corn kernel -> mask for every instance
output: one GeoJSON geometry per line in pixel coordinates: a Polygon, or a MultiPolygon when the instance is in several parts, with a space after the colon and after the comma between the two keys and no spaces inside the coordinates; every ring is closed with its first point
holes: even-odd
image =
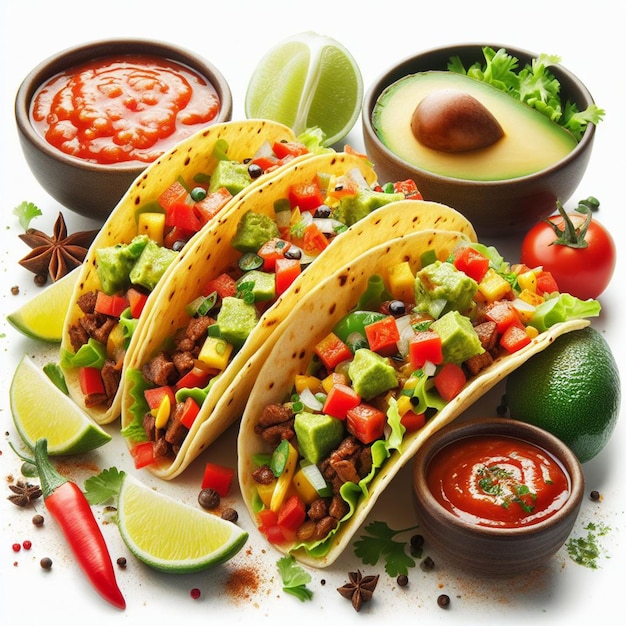
{"type": "Polygon", "coordinates": [[[334,386],[338,384],[348,384],[348,380],[346,375],[338,372],[333,372],[321,381],[322,389],[327,395],[334,386]]]}
{"type": "Polygon", "coordinates": [[[198,356],[198,360],[210,367],[215,368],[221,371],[225,369],[227,365],[234,346],[222,338],[208,336],[205,341],[198,356]]]}
{"type": "Polygon", "coordinates": [[[415,277],[409,262],[405,261],[393,265],[388,268],[388,286],[393,298],[407,302],[412,302],[415,298],[414,285],[415,281],[415,277]]]}
{"type": "Polygon", "coordinates": [[[526,332],[527,336],[531,339],[533,339],[537,337],[539,333],[538,329],[532,326],[526,326],[526,332]]]}
{"type": "Polygon", "coordinates": [[[535,307],[539,305],[545,301],[544,297],[540,295],[533,291],[525,289],[518,295],[520,299],[535,307]]]}
{"type": "Polygon", "coordinates": [[[296,374],[294,384],[295,389],[298,393],[302,393],[305,389],[309,389],[314,394],[322,391],[322,381],[318,378],[312,375],[296,374]]]}
{"type": "Polygon", "coordinates": [[[511,285],[492,268],[489,268],[487,272],[481,281],[478,286],[478,290],[485,298],[489,302],[500,300],[507,296],[511,290],[511,285]]]}
{"type": "Polygon", "coordinates": [[[165,214],[163,213],[144,212],[139,215],[138,220],[137,233],[140,235],[144,234],[161,246],[163,245],[165,222],[165,214]]]}
{"type": "Polygon", "coordinates": [[[164,395],[156,411],[155,420],[155,428],[160,429],[165,428],[169,419],[171,408],[171,403],[169,395],[164,395]]]}
{"type": "Polygon", "coordinates": [[[518,275],[517,280],[519,286],[522,291],[527,290],[531,292],[536,292],[537,281],[535,272],[533,270],[529,270],[518,275]]]}

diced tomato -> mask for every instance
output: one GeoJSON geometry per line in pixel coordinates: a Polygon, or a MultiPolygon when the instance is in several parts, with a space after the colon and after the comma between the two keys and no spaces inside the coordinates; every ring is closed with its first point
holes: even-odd
{"type": "Polygon", "coordinates": [[[504,301],[497,301],[488,306],[485,312],[485,315],[487,319],[496,323],[498,333],[502,335],[511,324],[520,324],[520,320],[519,315],[510,301],[506,300],[504,301]]]}
{"type": "Polygon", "coordinates": [[[275,283],[276,293],[279,295],[286,291],[294,281],[301,273],[301,265],[299,259],[286,259],[277,259],[275,263],[275,283]]]}
{"type": "Polygon", "coordinates": [[[176,243],[181,241],[186,242],[195,234],[194,231],[185,230],[179,227],[174,227],[165,232],[163,244],[166,248],[172,249],[176,243]]]}
{"type": "Polygon", "coordinates": [[[500,344],[508,353],[514,353],[530,343],[531,339],[522,324],[512,324],[505,330],[500,339],[500,344]]]}
{"type": "Polygon", "coordinates": [[[405,427],[406,431],[410,433],[419,430],[424,426],[426,422],[426,418],[424,413],[418,414],[410,410],[402,415],[401,420],[401,424],[405,427]]]}
{"type": "Polygon", "coordinates": [[[109,295],[102,291],[98,291],[96,296],[95,311],[102,314],[112,317],[119,318],[125,309],[126,310],[129,306],[129,301],[125,296],[117,295],[109,295]]]}
{"type": "Polygon", "coordinates": [[[223,273],[213,279],[209,280],[206,286],[202,292],[202,295],[206,296],[216,291],[221,298],[223,298],[236,295],[237,288],[235,279],[225,273],[223,273]]]}
{"type": "Polygon", "coordinates": [[[222,187],[206,195],[204,199],[197,201],[193,207],[202,225],[207,224],[212,218],[216,216],[219,212],[233,197],[231,193],[226,187],[222,187]]]}
{"type": "Polygon", "coordinates": [[[273,152],[279,159],[283,159],[286,157],[290,157],[294,158],[308,153],[309,151],[306,145],[300,142],[294,141],[276,141],[273,145],[273,152]]]}
{"type": "Polygon", "coordinates": [[[262,169],[264,173],[271,171],[275,169],[281,165],[281,160],[274,155],[263,155],[255,158],[251,161],[251,163],[258,166],[262,169]]]}
{"type": "Polygon", "coordinates": [[[186,231],[195,233],[199,231],[203,224],[194,206],[183,202],[176,202],[167,209],[165,221],[165,225],[170,228],[176,227],[186,231]]]}
{"type": "Polygon", "coordinates": [[[175,386],[176,391],[183,388],[201,388],[207,385],[212,375],[216,374],[218,370],[212,370],[208,368],[203,368],[195,365],[191,370],[181,377],[175,386]]]}
{"type": "Polygon", "coordinates": [[[306,252],[311,253],[317,253],[321,252],[327,248],[329,244],[327,237],[322,232],[315,223],[311,223],[304,229],[303,238],[303,247],[306,252]]]}
{"type": "Polygon", "coordinates": [[[453,265],[458,269],[477,282],[481,281],[489,268],[489,259],[479,251],[469,246],[465,246],[458,249],[455,253],[453,260],[453,265]]]}
{"type": "Polygon", "coordinates": [[[335,369],[338,364],[352,358],[352,353],[348,345],[341,340],[338,336],[331,332],[321,341],[315,346],[314,350],[315,354],[319,357],[326,369],[330,371],[335,369]]]}
{"type": "Polygon", "coordinates": [[[280,238],[276,237],[271,239],[262,245],[257,252],[257,255],[261,257],[264,261],[263,270],[270,272],[274,271],[275,265],[277,259],[283,259],[285,256],[285,252],[291,247],[291,243],[280,238]]]}
{"type": "Polygon", "coordinates": [[[421,200],[423,199],[422,195],[419,191],[415,182],[411,179],[406,179],[408,180],[393,182],[393,189],[394,193],[403,193],[407,199],[412,199],[421,200]]]}
{"type": "Polygon", "coordinates": [[[181,422],[187,429],[191,428],[199,412],[200,407],[196,401],[191,397],[187,397],[185,400],[179,417],[181,422]]]}
{"type": "Polygon", "coordinates": [[[188,192],[184,185],[179,181],[177,180],[169,186],[166,190],[162,192],[158,199],[158,203],[165,209],[167,210],[175,204],[178,203],[184,203],[188,197],[188,192]]]}
{"type": "Polygon", "coordinates": [[[371,350],[385,356],[389,356],[397,352],[397,343],[400,339],[400,335],[396,321],[393,316],[387,316],[363,327],[366,337],[371,350]]]}
{"type": "Polygon", "coordinates": [[[260,510],[257,514],[257,517],[259,521],[259,528],[267,528],[278,524],[278,513],[270,508],[260,510]]]}
{"type": "Polygon", "coordinates": [[[362,403],[346,412],[346,427],[349,432],[364,444],[368,444],[382,437],[384,432],[384,428],[386,421],[385,413],[377,408],[367,404],[362,403]]]}
{"type": "Polygon", "coordinates": [[[342,420],[346,418],[348,410],[357,406],[361,403],[361,397],[355,392],[353,388],[346,384],[339,383],[333,385],[329,391],[326,398],[323,409],[323,413],[342,420]]]}
{"type": "Polygon", "coordinates": [[[430,329],[425,331],[419,331],[413,336],[409,342],[409,355],[411,366],[415,369],[422,368],[427,361],[437,365],[443,361],[443,355],[442,342],[440,336],[435,332],[430,329]]]}
{"type": "Polygon", "coordinates": [[[449,402],[460,393],[466,382],[466,377],[462,368],[458,365],[454,363],[445,363],[440,370],[435,376],[433,380],[435,386],[439,394],[444,401],[449,402]]]}
{"type": "Polygon", "coordinates": [[[79,370],[79,382],[82,393],[86,396],[97,394],[105,394],[104,384],[102,379],[100,369],[93,367],[81,367],[79,370]]]}
{"type": "Polygon", "coordinates": [[[553,293],[559,291],[558,285],[552,274],[547,271],[543,270],[537,273],[537,293],[541,295],[553,293]]]}
{"type": "Polygon", "coordinates": [[[143,310],[149,296],[135,288],[131,288],[127,291],[126,295],[130,309],[131,316],[135,319],[139,318],[143,310]]]}
{"type": "Polygon", "coordinates": [[[317,181],[308,182],[296,183],[290,186],[288,193],[288,197],[292,208],[298,207],[301,212],[308,211],[315,211],[318,207],[324,203],[324,196],[317,181]]]}
{"type": "Polygon", "coordinates": [[[234,469],[213,463],[207,461],[205,468],[201,485],[201,489],[210,488],[215,490],[221,497],[225,497],[228,493],[235,473],[234,469]]]}
{"type": "Polygon", "coordinates": [[[164,397],[168,395],[171,407],[175,406],[175,395],[171,386],[158,386],[160,387],[151,388],[144,390],[144,397],[151,411],[160,407],[164,397]]]}
{"type": "Polygon", "coordinates": [[[295,494],[286,499],[280,507],[278,511],[277,522],[282,531],[296,532],[305,520],[306,516],[305,503],[295,494]]]}
{"type": "Polygon", "coordinates": [[[140,469],[149,465],[153,464],[155,460],[153,443],[150,441],[138,444],[131,449],[131,453],[134,459],[134,464],[136,469],[140,469]]]}

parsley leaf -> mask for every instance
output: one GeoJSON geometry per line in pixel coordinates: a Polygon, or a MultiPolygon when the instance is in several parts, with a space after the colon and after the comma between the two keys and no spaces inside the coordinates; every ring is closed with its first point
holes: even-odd
{"type": "Polygon", "coordinates": [[[314,593],[305,586],[311,581],[311,576],[300,566],[296,562],[294,556],[285,556],[278,560],[277,564],[279,572],[281,576],[283,584],[283,590],[287,593],[293,595],[303,602],[312,599],[314,593]]]}
{"type": "Polygon", "coordinates": [[[18,216],[19,221],[24,230],[28,230],[31,220],[38,216],[42,215],[41,211],[33,202],[23,201],[13,209],[13,213],[18,216]]]}
{"type": "Polygon", "coordinates": [[[98,475],[88,478],[85,482],[85,496],[90,504],[101,504],[112,498],[117,498],[125,476],[125,472],[113,467],[102,471],[98,475]]]}
{"type": "Polygon", "coordinates": [[[412,530],[417,527],[395,530],[390,527],[385,522],[375,521],[366,526],[365,531],[370,535],[363,535],[354,544],[354,554],[361,559],[364,564],[376,565],[381,556],[385,561],[385,570],[389,576],[395,577],[401,574],[408,574],[408,569],[415,566],[415,560],[408,555],[405,550],[406,542],[400,542],[393,539],[398,534],[412,530]]]}

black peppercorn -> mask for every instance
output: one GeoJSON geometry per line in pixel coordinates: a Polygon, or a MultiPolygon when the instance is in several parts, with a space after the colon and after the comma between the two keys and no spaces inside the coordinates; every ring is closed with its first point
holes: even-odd
{"type": "Polygon", "coordinates": [[[397,584],[401,587],[405,587],[408,583],[408,576],[403,574],[399,574],[396,580],[397,584]]]}
{"type": "Polygon", "coordinates": [[[206,509],[215,509],[220,503],[220,496],[214,489],[206,488],[201,490],[198,497],[198,501],[201,506],[206,509]]]}
{"type": "Polygon", "coordinates": [[[223,520],[229,521],[233,523],[236,523],[238,519],[238,514],[236,510],[232,508],[228,507],[222,511],[221,516],[223,520]]]}
{"type": "Polygon", "coordinates": [[[45,557],[40,560],[40,565],[43,569],[47,570],[51,569],[52,565],[52,561],[49,557],[45,557]]]}
{"type": "Polygon", "coordinates": [[[437,601],[438,606],[442,608],[447,608],[450,604],[450,600],[449,596],[445,594],[442,594],[438,596],[437,601]]]}

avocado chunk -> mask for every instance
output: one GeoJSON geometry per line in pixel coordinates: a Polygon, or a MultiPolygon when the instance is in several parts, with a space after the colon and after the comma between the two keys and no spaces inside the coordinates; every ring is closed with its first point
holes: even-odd
{"type": "Polygon", "coordinates": [[[280,233],[277,225],[273,219],[266,215],[249,210],[241,218],[237,225],[236,233],[231,241],[231,246],[235,249],[243,253],[250,252],[257,252],[261,246],[271,239],[276,238],[280,238],[280,233]]]}
{"type": "Polygon", "coordinates": [[[366,348],[361,348],[356,350],[354,357],[348,368],[348,374],[356,393],[365,400],[371,399],[389,390],[398,386],[398,379],[395,369],[388,359],[366,348]]]}
{"type": "Polygon", "coordinates": [[[249,173],[247,165],[236,161],[223,160],[219,161],[211,177],[209,185],[208,192],[211,193],[221,188],[225,187],[233,196],[240,192],[252,183],[252,179],[249,173]]]}
{"type": "Polygon", "coordinates": [[[355,195],[342,198],[338,207],[333,210],[333,217],[348,226],[352,225],[359,221],[368,215],[373,211],[392,202],[404,199],[404,194],[400,193],[388,193],[381,191],[377,191],[367,187],[360,187],[355,195]]]}
{"type": "Polygon", "coordinates": [[[456,310],[463,311],[470,309],[473,303],[473,298],[478,288],[477,282],[459,270],[451,263],[436,260],[424,267],[416,273],[414,285],[416,304],[416,310],[432,314],[435,318],[439,317],[442,311],[456,310]],[[441,307],[438,301],[446,301],[445,307],[441,307]]]}
{"type": "Polygon", "coordinates": [[[151,290],[153,290],[169,266],[179,254],[176,251],[160,246],[153,240],[149,240],[130,272],[129,278],[132,284],[139,285],[151,290]]]}
{"type": "Polygon", "coordinates": [[[304,458],[311,463],[316,464],[326,457],[329,453],[339,445],[344,435],[344,427],[342,421],[325,414],[316,414],[304,411],[296,414],[294,421],[294,428],[297,438],[299,451],[304,458]]]}
{"type": "Polygon", "coordinates": [[[254,305],[246,303],[243,299],[230,296],[223,298],[221,307],[217,317],[217,323],[220,335],[223,339],[230,343],[237,348],[241,347],[249,335],[257,325],[258,319],[257,311],[254,305]]]}
{"type": "Polygon", "coordinates": [[[102,248],[96,250],[97,272],[103,292],[111,295],[124,290],[130,286],[130,272],[150,240],[147,235],[136,236],[129,244],[118,244],[102,248]]]}
{"type": "Polygon", "coordinates": [[[483,353],[484,349],[481,344],[480,340],[471,323],[470,319],[462,315],[457,311],[450,311],[434,322],[430,325],[430,329],[434,331],[440,336],[442,343],[442,349],[444,362],[452,362],[459,365],[473,356],[483,353]]]}
{"type": "Polygon", "coordinates": [[[455,72],[434,70],[405,76],[386,88],[380,95],[372,112],[372,124],[377,135],[388,149],[406,161],[434,173],[454,178],[469,180],[502,180],[521,177],[547,168],[568,155],[578,145],[575,136],[538,111],[493,86],[455,72]],[[490,146],[461,153],[435,150],[421,143],[412,132],[411,123],[413,114],[424,98],[432,93],[451,88],[473,97],[493,116],[503,131],[503,136],[490,146]]]}
{"type": "Polygon", "coordinates": [[[248,282],[251,286],[250,292],[254,295],[255,302],[271,300],[276,296],[275,278],[275,274],[258,270],[252,270],[242,275],[236,282],[238,288],[248,282]]]}

